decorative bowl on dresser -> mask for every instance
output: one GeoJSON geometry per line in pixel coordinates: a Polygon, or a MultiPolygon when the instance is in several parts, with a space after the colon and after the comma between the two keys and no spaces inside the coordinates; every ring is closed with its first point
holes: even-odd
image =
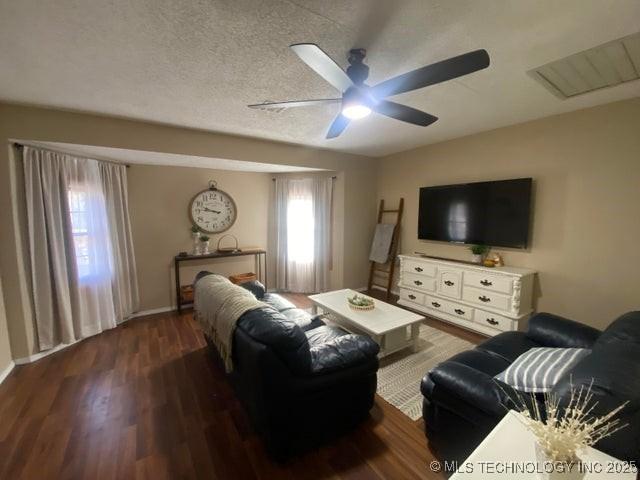
{"type": "Polygon", "coordinates": [[[519,330],[521,323],[528,318],[533,311],[532,302],[533,280],[536,272],[526,268],[504,267],[489,268],[483,266],[414,255],[400,255],[399,304],[428,314],[433,317],[488,335],[495,335],[503,331],[519,330]]]}

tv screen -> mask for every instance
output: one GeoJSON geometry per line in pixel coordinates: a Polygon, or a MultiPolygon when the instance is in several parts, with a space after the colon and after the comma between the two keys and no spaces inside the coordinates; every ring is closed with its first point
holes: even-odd
{"type": "Polygon", "coordinates": [[[526,248],[529,234],[530,202],[532,182],[531,178],[430,187],[420,188],[418,232],[419,239],[516,248],[526,248]]]}

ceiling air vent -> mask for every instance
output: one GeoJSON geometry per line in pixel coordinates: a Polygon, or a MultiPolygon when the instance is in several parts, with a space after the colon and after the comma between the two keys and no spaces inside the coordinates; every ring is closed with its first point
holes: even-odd
{"type": "Polygon", "coordinates": [[[527,72],[547,89],[560,98],[564,99],[596,90],[640,79],[640,32],[633,34],[543,65],[527,72]]]}

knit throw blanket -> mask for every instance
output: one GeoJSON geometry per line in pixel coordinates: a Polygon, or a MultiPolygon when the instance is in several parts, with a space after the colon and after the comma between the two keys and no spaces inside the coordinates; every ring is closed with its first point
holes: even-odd
{"type": "Polygon", "coordinates": [[[212,341],[222,359],[227,373],[233,371],[232,354],[232,342],[237,320],[247,311],[267,306],[266,304],[257,300],[253,294],[247,290],[232,283],[224,277],[217,275],[207,275],[196,282],[194,304],[195,318],[212,341]]]}

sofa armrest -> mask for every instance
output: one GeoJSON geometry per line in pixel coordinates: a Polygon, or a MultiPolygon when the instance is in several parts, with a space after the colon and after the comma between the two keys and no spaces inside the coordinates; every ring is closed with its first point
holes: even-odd
{"type": "Polygon", "coordinates": [[[506,405],[510,405],[509,396],[503,388],[489,375],[464,364],[446,361],[440,364],[428,373],[423,379],[421,385],[421,392],[426,398],[439,404],[452,406],[456,404],[468,405],[494,417],[501,418],[507,411],[506,405]]]}
{"type": "Polygon", "coordinates": [[[239,285],[252,293],[257,299],[262,300],[266,291],[265,287],[260,281],[256,280],[253,280],[245,282],[239,284],[239,285]]]}
{"type": "Polygon", "coordinates": [[[323,344],[315,346],[310,349],[311,357],[311,372],[314,374],[322,374],[364,363],[376,357],[379,351],[379,345],[371,339],[362,335],[348,334],[333,339],[323,344]]]}
{"type": "Polygon", "coordinates": [[[592,348],[594,343],[601,333],[601,331],[581,323],[548,313],[538,313],[529,320],[529,324],[526,336],[530,339],[544,346],[550,347],[573,348],[592,348]]]}

